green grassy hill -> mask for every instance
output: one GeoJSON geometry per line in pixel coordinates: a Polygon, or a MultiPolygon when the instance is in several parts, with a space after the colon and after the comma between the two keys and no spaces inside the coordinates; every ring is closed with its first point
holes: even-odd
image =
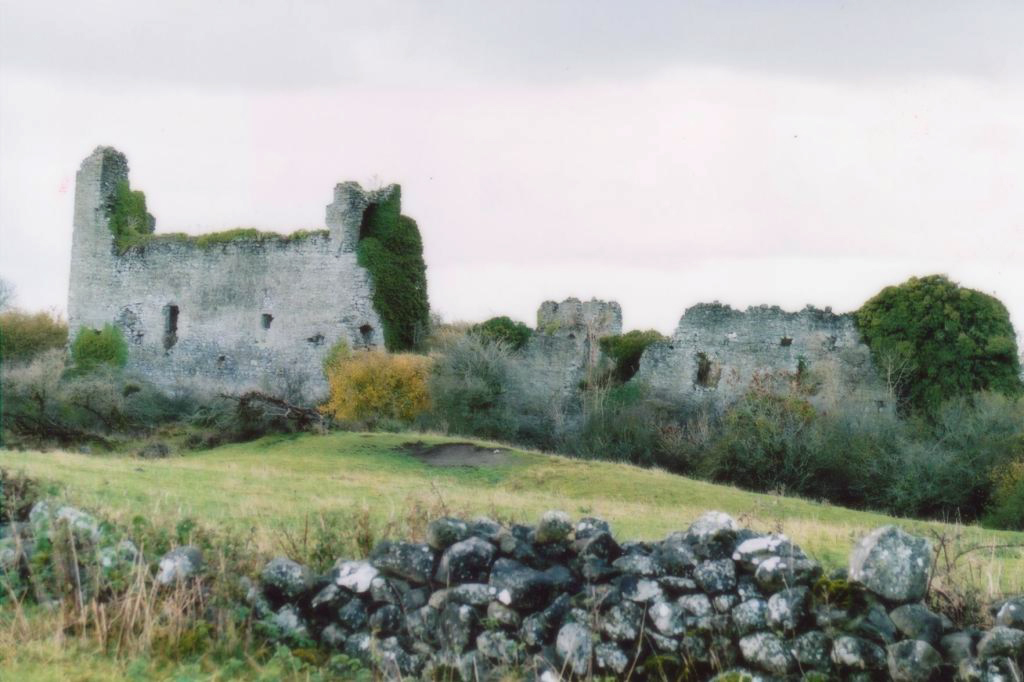
{"type": "MultiPolygon", "coordinates": [[[[322,516],[365,509],[378,534],[399,526],[408,515],[436,513],[487,514],[507,520],[533,522],[545,509],[560,508],[574,516],[595,515],[609,520],[617,537],[625,539],[660,538],[672,530],[684,529],[701,512],[714,508],[732,514],[745,525],[760,530],[782,530],[828,567],[843,565],[852,542],[871,528],[892,522],[921,535],[946,534],[964,545],[1024,545],[1024,533],[990,531],[975,527],[905,520],[789,497],[758,494],[622,464],[579,460],[511,449],[483,466],[436,466],[412,454],[405,445],[415,440],[427,446],[460,442],[450,438],[412,434],[336,433],[324,436],[275,437],[162,460],[62,453],[0,452],[0,465],[57,484],[68,501],[124,522],[139,513],[171,524],[188,517],[210,526],[253,531],[258,549],[270,554],[283,551],[282,537],[302,532],[308,522],[322,516]]],[[[973,552],[987,589],[1024,592],[1024,550],[1017,548],[973,552]]]]}
{"type": "MultiPolygon", "coordinates": [[[[697,515],[712,508],[726,511],[751,528],[785,532],[828,567],[842,566],[853,541],[878,524],[895,523],[917,534],[952,537],[957,551],[980,545],[957,563],[956,576],[978,587],[983,595],[1024,591],[1024,533],[988,531],[976,527],[903,520],[787,497],[757,494],[621,464],[577,460],[531,452],[499,449],[494,443],[461,448],[444,462],[424,455],[424,451],[460,442],[454,439],[414,434],[337,433],[324,436],[275,437],[162,460],[55,452],[0,452],[0,466],[45,481],[50,493],[127,527],[139,514],[158,527],[173,528],[188,518],[213,531],[250,538],[256,555],[292,554],[324,525],[336,528],[349,556],[384,535],[415,536],[430,518],[447,513],[459,515],[487,514],[506,521],[535,522],[542,511],[558,508],[574,516],[597,515],[610,521],[618,539],[662,538],[669,531],[686,528],[697,515]]],[[[104,651],[109,644],[61,635],[66,625],[58,614],[39,609],[26,611],[27,616],[0,609],[0,679],[37,680],[221,680],[236,679],[297,680],[322,679],[272,659],[255,661],[233,674],[216,657],[179,658],[138,653],[115,659],[104,651]]]]}

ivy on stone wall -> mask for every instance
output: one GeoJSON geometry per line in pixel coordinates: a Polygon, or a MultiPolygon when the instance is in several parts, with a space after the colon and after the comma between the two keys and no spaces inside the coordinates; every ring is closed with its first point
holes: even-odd
{"type": "Polygon", "coordinates": [[[390,352],[415,349],[421,346],[429,329],[429,306],[421,236],[415,221],[401,214],[401,199],[400,188],[395,188],[385,199],[373,203],[365,210],[361,224],[357,252],[358,262],[370,272],[373,288],[373,305],[382,321],[385,346],[390,352]]]}
{"type": "Polygon", "coordinates": [[[132,246],[146,240],[155,230],[155,218],[147,212],[146,198],[144,192],[131,190],[128,180],[122,180],[116,187],[109,209],[109,227],[115,238],[115,243],[119,251],[123,252],[132,246]]]}

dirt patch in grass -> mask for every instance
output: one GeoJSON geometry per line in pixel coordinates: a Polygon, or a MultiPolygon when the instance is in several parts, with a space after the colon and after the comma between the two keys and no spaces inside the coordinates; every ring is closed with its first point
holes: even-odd
{"type": "Polygon", "coordinates": [[[418,441],[402,444],[401,449],[416,458],[432,466],[445,467],[467,467],[474,468],[500,466],[508,463],[512,460],[506,448],[489,448],[470,443],[450,443],[431,445],[418,441]]]}

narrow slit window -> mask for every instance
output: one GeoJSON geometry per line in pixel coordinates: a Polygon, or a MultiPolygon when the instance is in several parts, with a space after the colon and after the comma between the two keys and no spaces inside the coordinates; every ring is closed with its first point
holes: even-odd
{"type": "Polygon", "coordinates": [[[168,304],[164,309],[164,336],[163,343],[166,351],[176,344],[178,327],[179,309],[178,305],[168,304]]]}
{"type": "Polygon", "coordinates": [[[263,313],[261,317],[261,327],[265,330],[270,330],[273,319],[273,315],[267,313],[263,313]]]}
{"type": "Polygon", "coordinates": [[[373,328],[371,325],[365,324],[359,328],[360,335],[363,345],[368,346],[372,345],[373,339],[373,328]]]}
{"type": "Polygon", "coordinates": [[[780,338],[780,346],[784,347],[788,347],[792,345],[793,338],[784,336],[780,338]]]}

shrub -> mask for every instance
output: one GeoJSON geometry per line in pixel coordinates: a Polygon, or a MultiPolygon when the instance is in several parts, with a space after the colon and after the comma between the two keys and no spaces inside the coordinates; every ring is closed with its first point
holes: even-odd
{"type": "Polygon", "coordinates": [[[664,336],[655,330],[634,330],[625,334],[609,336],[600,339],[599,343],[601,350],[615,362],[614,378],[620,382],[625,382],[632,378],[638,370],[642,355],[648,346],[655,342],[668,340],[664,336]]]}
{"type": "Polygon", "coordinates": [[[994,489],[992,504],[983,519],[986,526],[1010,530],[1024,530],[1024,457],[1010,464],[1005,468],[996,472],[993,477],[994,489]]]}
{"type": "Polygon", "coordinates": [[[67,324],[59,317],[47,312],[29,313],[13,310],[0,314],[0,357],[5,362],[25,362],[48,350],[62,348],[66,345],[68,336],[67,324]]]}
{"type": "Polygon", "coordinates": [[[471,328],[471,332],[483,340],[496,341],[503,343],[512,350],[520,350],[527,342],[532,334],[532,330],[524,323],[515,321],[506,316],[492,318],[471,328]]]}
{"type": "Polygon", "coordinates": [[[126,342],[120,329],[108,323],[100,330],[85,328],[80,328],[71,346],[71,353],[76,369],[82,372],[90,372],[102,365],[107,365],[113,367],[122,367],[126,364],[128,351],[126,342]]]}
{"type": "Polygon", "coordinates": [[[364,212],[357,249],[358,262],[369,271],[373,285],[373,305],[382,321],[385,346],[389,351],[401,351],[419,348],[425,341],[429,332],[429,305],[421,236],[415,221],[401,214],[401,189],[396,187],[386,199],[370,204],[364,212]]]}
{"type": "Polygon", "coordinates": [[[1020,368],[1015,333],[1004,305],[995,298],[981,292],[961,287],[944,276],[935,275],[921,278],[913,278],[898,286],[888,287],[864,304],[856,314],[856,323],[881,371],[888,375],[892,364],[900,365],[903,378],[893,386],[904,412],[931,414],[946,400],[988,390],[1014,395],[1021,393],[1020,368]]]}
{"type": "Polygon", "coordinates": [[[371,351],[354,354],[337,364],[327,375],[330,388],[330,398],[323,408],[325,412],[341,420],[365,422],[371,428],[382,419],[412,421],[429,407],[429,394],[427,386],[430,364],[429,358],[412,354],[392,354],[371,351]]]}
{"type": "Polygon", "coordinates": [[[476,333],[457,338],[447,353],[437,358],[430,376],[430,391],[433,403],[432,416],[441,428],[449,432],[495,439],[511,438],[515,431],[510,395],[512,384],[511,358],[508,347],[502,341],[484,342],[476,333]]]}
{"type": "Polygon", "coordinates": [[[145,194],[141,191],[131,191],[128,180],[123,180],[116,187],[109,209],[109,227],[115,238],[115,243],[118,249],[123,252],[130,247],[145,240],[147,236],[153,234],[155,227],[155,220],[152,215],[148,213],[145,194]]]}

